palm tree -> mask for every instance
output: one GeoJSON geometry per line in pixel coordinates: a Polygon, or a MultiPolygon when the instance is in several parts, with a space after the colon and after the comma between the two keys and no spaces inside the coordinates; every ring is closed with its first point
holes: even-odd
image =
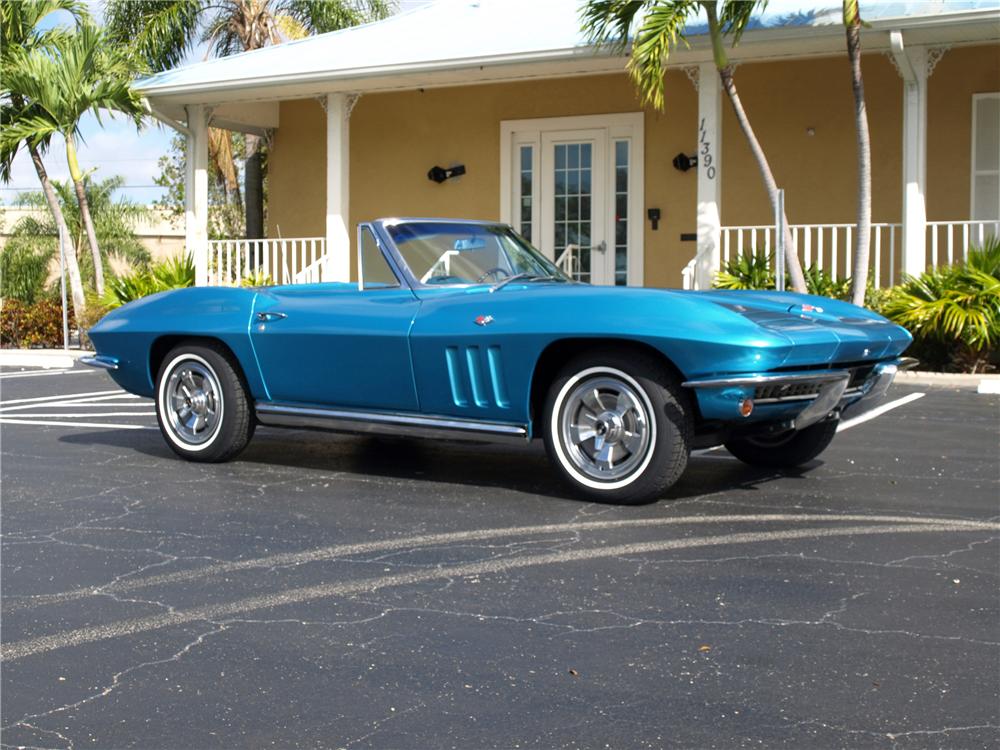
{"type": "MultiPolygon", "coordinates": [[[[178,65],[199,39],[216,55],[223,56],[256,49],[313,33],[325,33],[381,18],[388,14],[390,0],[145,0],[108,0],[105,7],[108,26],[114,42],[131,47],[154,70],[164,70],[178,65]]],[[[245,142],[244,192],[246,212],[246,236],[251,239],[263,237],[263,165],[260,136],[246,134],[245,142]]],[[[217,142],[222,147],[214,149],[217,159],[224,160],[232,150],[217,142]]],[[[219,172],[224,175],[236,172],[231,167],[218,162],[219,172]]],[[[221,137],[228,141],[228,133],[221,137]]]]}
{"type": "MultiPolygon", "coordinates": [[[[149,209],[126,198],[114,200],[114,193],[126,183],[120,175],[96,182],[85,175],[83,182],[93,224],[102,252],[102,268],[107,272],[109,258],[115,257],[143,270],[150,262],[150,253],[135,234],[135,228],[138,223],[152,217],[149,209]]],[[[12,243],[16,239],[19,244],[31,244],[43,254],[52,255],[51,239],[58,229],[44,211],[47,198],[41,193],[23,193],[16,202],[19,207],[37,210],[20,219],[11,229],[12,243]]],[[[83,247],[86,230],[74,186],[69,182],[54,181],[53,186],[69,231],[76,247],[83,247]]],[[[69,244],[67,253],[83,270],[84,275],[92,279],[96,276],[92,258],[86,254],[77,259],[69,244]]]]}
{"type": "MultiPolygon", "coordinates": [[[[664,92],[665,67],[671,51],[679,43],[685,43],[684,31],[687,21],[702,11],[706,14],[714,61],[724,89],[757,164],[774,211],[778,209],[778,190],[776,180],[739,97],[734,78],[734,68],[728,59],[725,38],[730,36],[734,46],[738,43],[755,10],[767,0],[723,0],[721,4],[716,0],[589,0],[582,12],[584,29],[593,43],[624,52],[637,15],[642,11],[642,19],[634,39],[627,68],[644,103],[662,111],[665,105],[664,92]]],[[[807,288],[788,222],[784,219],[786,266],[794,290],[804,293],[807,288]]]]}
{"type": "Polygon", "coordinates": [[[851,66],[852,86],[855,104],[855,119],[858,149],[858,195],[856,240],[852,278],[851,301],[857,305],[864,305],[869,263],[871,219],[871,145],[861,66],[861,51],[860,32],[862,25],[858,0],[843,0],[843,11],[848,53],[851,66]]]}
{"type": "MultiPolygon", "coordinates": [[[[31,116],[30,109],[22,94],[14,91],[8,86],[8,80],[33,50],[51,48],[67,32],[59,27],[43,30],[39,28],[42,21],[57,11],[67,11],[77,23],[86,16],[83,5],[75,0],[24,0],[20,2],[0,3],[0,77],[3,87],[0,97],[0,131],[4,131],[31,116]]],[[[85,299],[81,276],[70,234],[57,196],[41,157],[42,152],[49,146],[50,137],[35,143],[4,140],[0,145],[0,178],[6,183],[10,183],[12,163],[21,146],[26,145],[42,187],[42,195],[55,223],[55,229],[62,240],[65,253],[71,300],[75,316],[82,316],[85,299]]]]}
{"type": "Polygon", "coordinates": [[[6,149],[22,142],[37,146],[59,132],[65,140],[66,157],[93,260],[96,290],[100,296],[104,293],[103,261],[84,186],[84,175],[79,164],[76,145],[81,119],[90,111],[100,120],[102,110],[123,113],[140,125],[144,110],[141,100],[130,88],[131,72],[128,60],[107,45],[102,33],[92,22],[84,21],[74,34],[64,36],[50,49],[34,49],[23,57],[6,79],[6,85],[26,101],[30,110],[0,134],[0,146],[6,149]]]}

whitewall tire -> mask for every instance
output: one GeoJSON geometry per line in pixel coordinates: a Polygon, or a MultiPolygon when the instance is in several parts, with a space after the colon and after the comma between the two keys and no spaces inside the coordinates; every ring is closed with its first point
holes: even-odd
{"type": "Polygon", "coordinates": [[[645,353],[607,350],[576,357],[565,366],[550,386],[543,416],[543,430],[547,450],[553,462],[578,493],[598,501],[631,504],[655,500],[678,479],[685,468],[690,451],[691,419],[685,398],[671,378],[664,363],[645,353]]]}
{"type": "Polygon", "coordinates": [[[245,448],[253,433],[255,422],[250,399],[236,363],[228,351],[217,344],[200,342],[178,345],[164,359],[157,376],[156,411],[160,429],[169,447],[177,454],[189,460],[204,462],[219,462],[231,459],[245,448]]]}

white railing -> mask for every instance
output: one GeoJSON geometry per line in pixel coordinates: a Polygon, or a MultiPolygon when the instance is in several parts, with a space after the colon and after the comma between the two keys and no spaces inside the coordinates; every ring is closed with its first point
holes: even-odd
{"type": "Polygon", "coordinates": [[[241,285],[246,279],[256,283],[310,283],[324,280],[327,258],[325,237],[266,239],[246,240],[242,239],[208,240],[208,286],[226,286],[241,285]]]}
{"type": "Polygon", "coordinates": [[[682,289],[687,290],[691,290],[695,288],[695,277],[698,258],[697,255],[682,269],[682,289]]]}
{"type": "MultiPolygon", "coordinates": [[[[850,276],[854,247],[854,234],[857,227],[853,224],[809,224],[789,226],[803,269],[813,267],[825,271],[835,280],[850,276]]],[[[901,247],[901,224],[873,223],[871,227],[870,246],[870,267],[875,286],[889,286],[898,281],[901,247]]],[[[723,265],[743,255],[754,255],[760,252],[771,257],[776,246],[774,225],[734,226],[721,228],[721,261],[723,265]]]]}
{"type": "Polygon", "coordinates": [[[962,221],[940,222],[927,222],[927,250],[929,258],[929,266],[935,268],[942,265],[949,265],[964,261],[971,246],[982,247],[987,238],[1000,236],[1000,221],[962,221]]]}
{"type": "Polygon", "coordinates": [[[580,281],[582,274],[580,254],[581,247],[576,244],[568,244],[555,262],[556,266],[572,279],[580,281]]]}

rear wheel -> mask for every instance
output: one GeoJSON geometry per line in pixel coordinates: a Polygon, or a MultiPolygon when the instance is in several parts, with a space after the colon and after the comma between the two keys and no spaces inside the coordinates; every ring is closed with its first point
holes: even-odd
{"type": "Polygon", "coordinates": [[[232,459],[245,448],[254,432],[255,422],[250,399],[239,373],[238,365],[227,351],[220,346],[207,343],[179,345],[167,354],[159,371],[157,382],[156,412],[160,429],[167,443],[175,453],[189,460],[201,462],[222,462],[232,459]]]}
{"type": "Polygon", "coordinates": [[[759,436],[734,439],[725,443],[725,447],[736,457],[747,464],[772,468],[793,468],[809,462],[818,456],[829,446],[836,434],[838,424],[838,420],[832,419],[817,423],[798,431],[793,430],[773,436],[759,436]]]}
{"type": "Polygon", "coordinates": [[[655,500],[681,476],[690,452],[691,418],[683,396],[661,362],[647,355],[610,350],[576,357],[562,369],[549,389],[543,417],[544,438],[549,456],[564,476],[580,494],[598,501],[625,504],[635,504],[655,500]]]}

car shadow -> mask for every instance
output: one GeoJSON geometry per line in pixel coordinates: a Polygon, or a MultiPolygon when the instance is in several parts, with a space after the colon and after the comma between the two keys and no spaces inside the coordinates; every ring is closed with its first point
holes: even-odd
{"type": "MultiPolygon", "coordinates": [[[[537,440],[525,445],[333,434],[313,431],[261,428],[235,463],[342,472],[359,475],[510,490],[562,499],[579,499],[560,478],[548,459],[541,441],[537,440]]],[[[683,476],[660,500],[669,502],[734,490],[753,491],[775,480],[801,477],[823,464],[820,460],[795,470],[778,471],[747,466],[721,449],[707,454],[694,453],[683,476]]],[[[165,444],[158,432],[143,432],[103,430],[62,435],[60,442],[79,445],[103,445],[136,452],[158,459],[181,461],[165,444]]]]}

